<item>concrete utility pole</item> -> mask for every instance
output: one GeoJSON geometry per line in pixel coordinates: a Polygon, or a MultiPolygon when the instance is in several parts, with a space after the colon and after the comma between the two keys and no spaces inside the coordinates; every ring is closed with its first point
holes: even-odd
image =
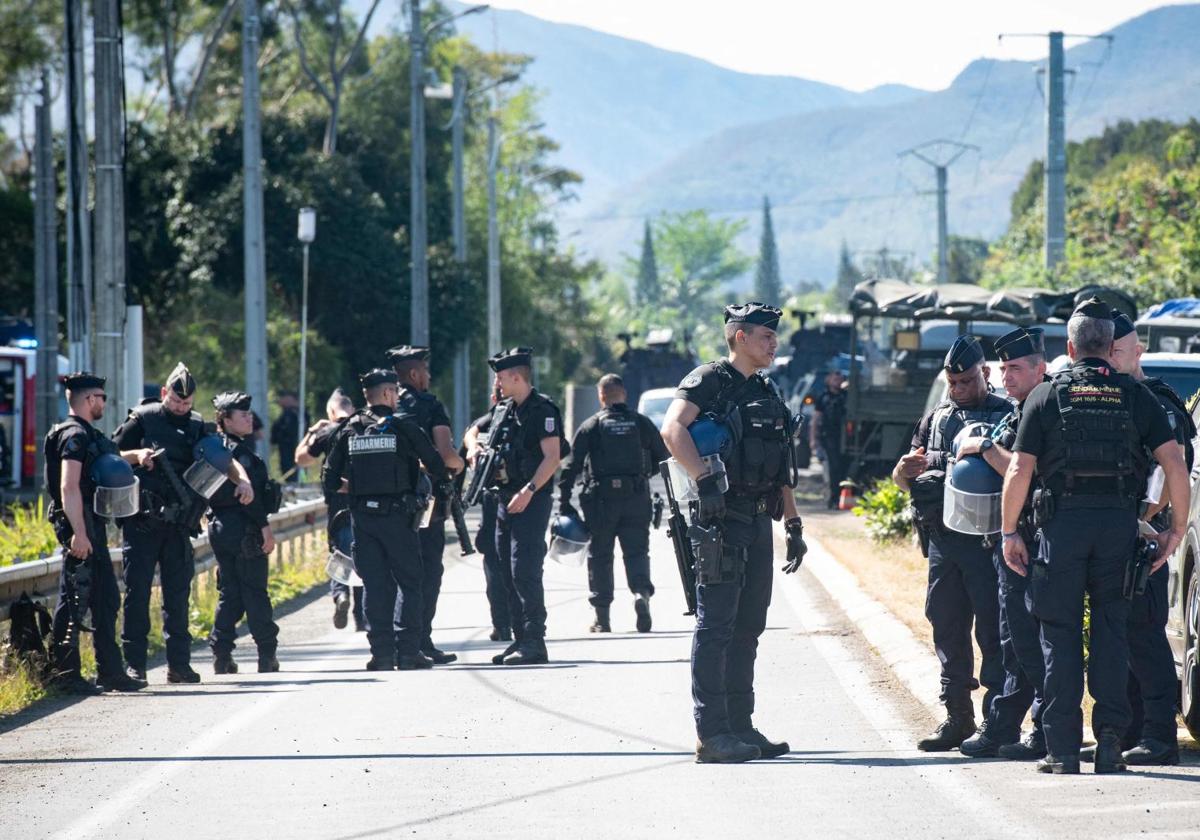
{"type": "Polygon", "coordinates": [[[935,168],[937,188],[937,284],[948,283],[949,275],[948,226],[947,209],[948,183],[948,167],[969,150],[980,151],[977,146],[944,139],[940,139],[927,142],[899,153],[899,157],[912,156],[935,168]],[[952,154],[943,161],[940,154],[935,156],[927,154],[923,151],[935,146],[940,148],[946,146],[951,147],[952,154]]]}
{"type": "Polygon", "coordinates": [[[125,352],[126,278],[126,237],[124,191],[124,112],[122,36],[118,0],[94,0],[95,147],[96,151],[95,314],[94,348],[97,371],[108,378],[109,405],[99,425],[102,431],[110,434],[125,415],[124,369],[125,352]]]}
{"type": "MultiPolygon", "coordinates": [[[[243,0],[242,62],[243,80],[243,148],[244,203],[245,363],[246,388],[260,417],[266,422],[268,405],[265,270],[260,111],[260,94],[257,64],[259,52],[260,21],[257,0],[243,0]]],[[[265,439],[258,444],[258,453],[266,459],[268,448],[265,439]]]]}
{"type": "MultiPolygon", "coordinates": [[[[34,416],[35,442],[39,443],[58,416],[57,387],[59,337],[58,332],[58,277],[56,211],[56,186],[50,106],[51,98],[47,71],[43,68],[41,76],[41,103],[35,107],[36,182],[35,207],[35,332],[37,343],[34,416]]],[[[40,489],[44,478],[42,446],[36,445],[34,487],[40,489]]]]}
{"type": "Polygon", "coordinates": [[[92,280],[90,221],[88,203],[88,149],[86,133],[86,90],[84,58],[83,0],[65,0],[66,126],[66,177],[67,205],[66,209],[67,329],[70,363],[74,371],[92,367],[90,353],[92,280]]]}
{"type": "MultiPolygon", "coordinates": [[[[452,230],[457,277],[460,289],[466,289],[466,271],[467,249],[465,222],[464,167],[464,133],[467,80],[466,71],[461,67],[455,66],[452,73],[453,111],[451,120],[453,168],[452,177],[452,230]]],[[[470,343],[467,337],[457,345],[454,363],[454,380],[453,417],[455,429],[464,430],[469,421],[469,367],[470,343]]]]}
{"type": "MultiPolygon", "coordinates": [[[[501,325],[500,247],[497,212],[496,182],[499,150],[496,121],[495,117],[489,117],[487,123],[487,168],[488,174],[487,197],[488,220],[487,281],[487,353],[489,357],[500,351],[502,342],[501,325]]],[[[488,386],[489,393],[491,388],[491,376],[488,372],[488,386]]]]}
{"type": "Polygon", "coordinates": [[[410,160],[411,201],[410,208],[411,292],[410,327],[410,344],[429,346],[429,323],[425,178],[424,50],[425,34],[421,25],[420,0],[409,0],[410,14],[410,128],[412,146],[410,160]]]}
{"type": "Polygon", "coordinates": [[[1046,92],[1046,124],[1047,128],[1046,165],[1044,170],[1045,216],[1044,264],[1051,272],[1065,256],[1065,227],[1066,205],[1065,178],[1067,165],[1065,148],[1064,69],[1063,32],[1049,32],[1049,50],[1046,92]]]}

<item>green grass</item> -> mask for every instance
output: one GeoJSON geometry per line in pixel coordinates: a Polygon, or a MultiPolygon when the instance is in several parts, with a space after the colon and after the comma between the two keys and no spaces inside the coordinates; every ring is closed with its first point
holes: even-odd
{"type": "Polygon", "coordinates": [[[6,513],[0,520],[0,567],[37,559],[51,554],[59,547],[53,529],[46,517],[44,498],[39,496],[36,503],[28,505],[16,504],[10,505],[6,513]]]}

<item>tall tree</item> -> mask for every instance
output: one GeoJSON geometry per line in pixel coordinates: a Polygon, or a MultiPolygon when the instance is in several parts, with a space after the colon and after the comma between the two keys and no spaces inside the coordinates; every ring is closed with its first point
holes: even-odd
{"type": "Polygon", "coordinates": [[[782,285],[778,255],[771,213],[770,198],[763,196],[763,223],[754,286],[754,292],[757,300],[770,304],[777,305],[782,297],[782,285]]]}
{"type": "Polygon", "coordinates": [[[847,243],[843,241],[841,247],[838,270],[835,286],[835,296],[837,304],[844,309],[847,305],[851,294],[855,286],[864,279],[862,274],[854,262],[847,243]]]}
{"type": "Polygon", "coordinates": [[[644,233],[641,256],[639,261],[636,282],[636,301],[639,305],[648,306],[656,306],[661,300],[661,289],[652,231],[650,220],[645,220],[644,233]]]}

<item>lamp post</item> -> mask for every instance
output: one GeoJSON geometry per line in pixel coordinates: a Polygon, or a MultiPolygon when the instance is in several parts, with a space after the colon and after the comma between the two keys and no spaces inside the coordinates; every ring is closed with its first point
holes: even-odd
{"type": "MultiPolygon", "coordinates": [[[[308,318],[308,286],[309,264],[309,245],[315,240],[316,214],[315,208],[305,207],[300,209],[298,216],[298,239],[302,244],[302,296],[299,387],[298,430],[298,441],[302,439],[306,429],[307,322],[308,318]]],[[[302,484],[303,473],[301,469],[298,478],[302,484]]]]}

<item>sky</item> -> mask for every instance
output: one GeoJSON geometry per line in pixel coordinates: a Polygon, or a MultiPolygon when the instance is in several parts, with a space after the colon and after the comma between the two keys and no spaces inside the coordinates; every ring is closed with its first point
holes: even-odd
{"type": "Polygon", "coordinates": [[[1025,60],[1045,55],[1045,39],[996,39],[1000,33],[1044,33],[1053,29],[1078,34],[1099,34],[1148,10],[1170,4],[1161,0],[985,0],[790,0],[702,0],[490,0],[494,7],[519,10],[549,20],[576,24],[699,57],[728,68],[751,73],[798,76],[861,91],[884,83],[901,83],[932,90],[945,88],[970,61],[981,56],[1025,60]]]}

